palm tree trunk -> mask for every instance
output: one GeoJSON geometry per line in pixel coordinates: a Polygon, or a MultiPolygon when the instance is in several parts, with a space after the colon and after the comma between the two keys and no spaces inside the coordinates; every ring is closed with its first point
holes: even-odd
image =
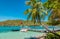
{"type": "Polygon", "coordinates": [[[49,30],[47,26],[44,24],[42,24],[47,31],[51,33],[52,33],[60,38],[60,35],[59,35],[55,32],[49,30]]]}

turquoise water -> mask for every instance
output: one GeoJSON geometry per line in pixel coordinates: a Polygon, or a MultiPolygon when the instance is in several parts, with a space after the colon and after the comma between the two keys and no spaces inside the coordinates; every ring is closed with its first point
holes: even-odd
{"type": "Polygon", "coordinates": [[[22,32],[18,31],[16,32],[10,32],[0,33],[0,39],[21,39],[28,38],[36,36],[39,36],[45,33],[36,32],[32,32],[28,31],[29,32],[22,32]]]}
{"type": "MultiPolygon", "coordinates": [[[[47,30],[42,26],[0,26],[0,32],[5,32],[17,30],[18,31],[23,28],[31,29],[40,30],[47,30]]],[[[60,30],[60,26],[49,26],[48,28],[51,30],[53,30],[53,28],[56,30],[60,30]]]]}
{"type": "MultiPolygon", "coordinates": [[[[31,37],[38,36],[43,34],[45,33],[37,32],[30,31],[26,32],[21,32],[19,31],[20,29],[24,28],[35,29],[40,30],[44,30],[46,29],[42,26],[23,26],[25,27],[21,26],[0,26],[0,39],[22,39],[31,37]],[[18,30],[18,31],[11,31],[13,30],[18,30]]],[[[53,28],[56,30],[60,30],[60,26],[49,26],[48,28],[51,30],[53,30],[53,28]]]]}

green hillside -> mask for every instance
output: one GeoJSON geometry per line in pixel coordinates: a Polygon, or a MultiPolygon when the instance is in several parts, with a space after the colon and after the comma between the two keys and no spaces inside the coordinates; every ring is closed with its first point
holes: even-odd
{"type": "Polygon", "coordinates": [[[18,20],[9,20],[1,22],[0,21],[0,26],[17,26],[24,25],[22,26],[26,25],[30,26],[31,25],[39,25],[41,24],[37,23],[34,24],[34,22],[30,21],[18,20]]]}

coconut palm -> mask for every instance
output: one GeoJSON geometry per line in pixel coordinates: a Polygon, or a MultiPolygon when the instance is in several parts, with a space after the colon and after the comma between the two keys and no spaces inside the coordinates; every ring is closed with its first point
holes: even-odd
{"type": "MultiPolygon", "coordinates": [[[[48,0],[45,4],[44,2],[44,7],[47,8],[48,12],[52,10],[51,14],[49,16],[49,21],[50,19],[52,23],[56,18],[60,18],[59,13],[60,15],[59,9],[60,11],[60,0],[48,0]]],[[[47,30],[52,33],[58,36],[60,36],[60,35],[56,34],[57,33],[52,32],[45,27],[46,29],[47,30]]]]}
{"type": "Polygon", "coordinates": [[[53,1],[49,0],[48,1],[44,3],[44,7],[48,8],[49,9],[57,9],[58,7],[58,0],[51,0],[53,1]]]}
{"type": "MultiPolygon", "coordinates": [[[[60,19],[60,15],[58,14],[60,14],[59,9],[60,11],[60,0],[51,0],[53,1],[49,0],[44,4],[44,7],[51,11],[52,9],[52,11],[49,17],[49,21],[50,19],[52,23],[54,19],[55,21],[56,18],[60,19]]],[[[48,10],[48,12],[49,12],[49,11],[48,10]]]]}
{"type": "MultiPolygon", "coordinates": [[[[28,5],[32,8],[28,9],[25,11],[25,14],[30,14],[28,15],[28,20],[31,16],[33,21],[36,22],[36,21],[41,23],[41,21],[38,21],[41,20],[41,18],[43,18],[45,15],[44,16],[42,12],[45,12],[44,7],[49,10],[54,10],[54,9],[57,9],[56,5],[57,6],[58,1],[55,0],[55,1],[53,0],[53,2],[52,1],[50,2],[50,0],[48,1],[48,3],[45,3],[43,8],[43,6],[42,3],[39,0],[31,0],[26,3],[28,5]],[[49,2],[50,2],[50,3],[49,2]],[[51,4],[50,3],[51,3],[51,4]],[[50,5],[50,6],[49,6],[50,5]],[[46,7],[45,6],[46,6],[46,7]],[[47,8],[46,8],[47,7],[47,8]]],[[[56,34],[56,33],[49,30],[48,27],[43,24],[44,27],[46,28],[46,30],[58,36],[60,36],[60,35],[56,34]]]]}
{"type": "MultiPolygon", "coordinates": [[[[31,7],[25,11],[25,14],[28,14],[28,19],[27,17],[28,21],[31,17],[32,21],[34,21],[34,24],[36,22],[40,22],[41,24],[41,19],[45,17],[44,16],[47,14],[46,10],[44,10],[48,8],[43,7],[43,5],[40,0],[30,0],[26,2],[27,5],[31,7]],[[45,8],[45,9],[44,9],[44,8],[45,8]]],[[[48,31],[58,36],[60,36],[60,35],[56,34],[56,33],[49,30],[48,27],[43,24],[43,25],[46,29],[48,31]]],[[[52,8],[52,4],[49,8],[49,11],[51,7],[51,9],[54,8],[56,9],[55,5],[57,4],[55,4],[52,8]]],[[[49,1],[47,4],[49,7],[49,3],[48,5],[49,1]]],[[[54,3],[56,3],[55,0],[54,3]]],[[[46,5],[46,7],[47,7],[47,6],[46,5]]]]}
{"type": "MultiPolygon", "coordinates": [[[[59,13],[60,14],[59,9],[60,11],[60,9],[59,5],[60,7],[60,1],[58,0],[51,0],[53,1],[49,0],[47,0],[49,1],[45,3],[45,8],[47,6],[48,9],[53,11],[51,13],[49,16],[49,20],[48,18],[50,24],[52,25],[56,25],[59,24],[60,20],[59,21],[60,17],[59,13]],[[46,6],[46,4],[47,4],[47,5],[46,6]]],[[[54,31],[54,26],[53,29],[54,31]]]]}
{"type": "Polygon", "coordinates": [[[41,23],[41,18],[42,20],[47,13],[43,6],[43,4],[39,1],[41,0],[29,0],[31,1],[26,1],[26,5],[30,6],[30,8],[25,11],[25,14],[28,14],[28,19],[27,17],[28,21],[30,18],[34,23],[37,22],[41,23]]]}

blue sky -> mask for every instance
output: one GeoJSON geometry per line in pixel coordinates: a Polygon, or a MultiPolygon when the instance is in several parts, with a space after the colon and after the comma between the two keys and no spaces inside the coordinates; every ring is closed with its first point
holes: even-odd
{"type": "MultiPolygon", "coordinates": [[[[0,0],[0,21],[11,20],[19,19],[26,20],[28,18],[26,17],[28,16],[24,15],[24,11],[29,7],[25,5],[25,1],[27,0],[0,0]]],[[[44,2],[45,2],[45,0],[41,0],[44,2]]]]}

